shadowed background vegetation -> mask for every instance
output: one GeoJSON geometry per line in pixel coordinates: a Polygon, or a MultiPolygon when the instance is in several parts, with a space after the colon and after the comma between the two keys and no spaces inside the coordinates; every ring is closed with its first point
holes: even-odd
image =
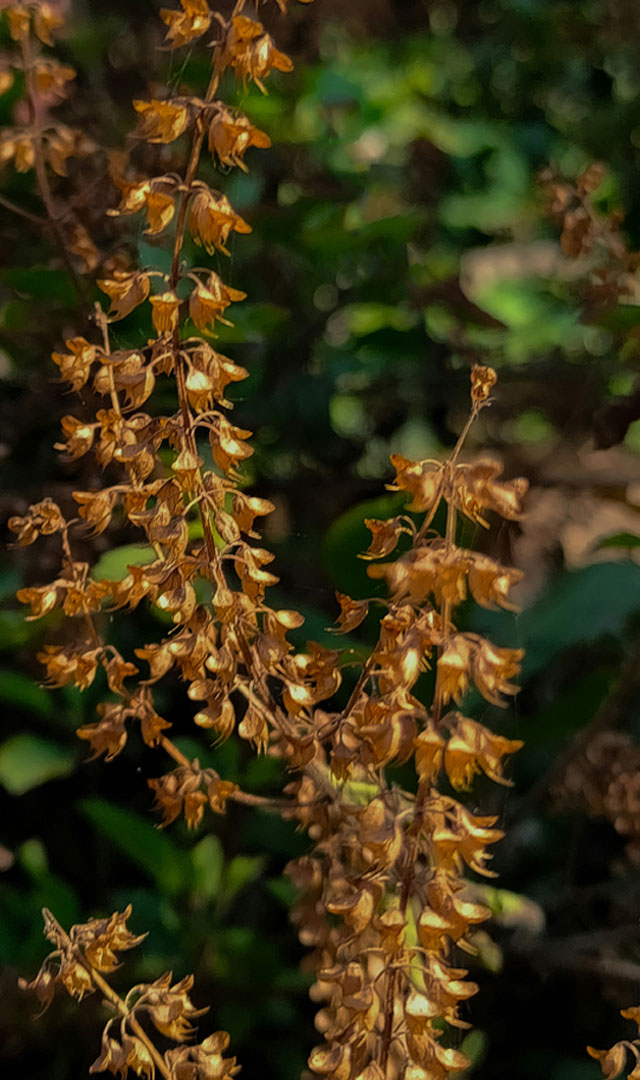
{"type": "MultiPolygon", "coordinates": [[[[475,716],[526,743],[513,765],[514,787],[497,795],[478,784],[477,808],[497,812],[507,835],[494,858],[499,877],[486,894],[496,918],[478,935],[470,970],[482,989],[467,1009],[475,1030],[465,1038],[475,1079],[595,1080],[600,1072],[583,1045],[608,1046],[628,1029],[616,1010],[637,1002],[640,976],[640,469],[640,296],[633,257],[612,262],[607,236],[619,226],[628,253],[640,248],[640,25],[633,0],[318,0],[301,18],[270,19],[277,43],[296,59],[296,74],[272,82],[269,95],[237,92],[252,121],[272,135],[274,149],[248,159],[249,173],[228,176],[226,194],[255,230],[219,261],[228,283],[249,293],[220,337],[220,348],[252,373],[236,392],[235,422],[255,432],[255,454],[244,471],[248,487],[277,505],[265,528],[279,575],[278,600],[308,619],[298,638],[335,642],[325,629],[335,619],[335,588],[361,598],[372,588],[356,555],[368,545],[364,517],[387,516],[398,499],[386,492],[389,452],[436,458],[454,443],[467,411],[469,364],[490,362],[500,375],[495,402],[473,430],[471,451],[488,450],[532,484],[524,523],[467,538],[526,571],[519,615],[485,613],[472,627],[527,652],[520,695],[508,714],[476,702],[475,716]],[[580,240],[581,191],[558,195],[594,162],[602,165],[587,199],[600,233],[588,251],[580,240]]],[[[159,832],[144,778],[155,775],[153,760],[130,747],[112,764],[88,762],[73,729],[92,720],[99,691],[44,691],[35,654],[57,618],[27,623],[13,596],[18,587],[48,580],[58,557],[55,544],[5,553],[0,569],[0,701],[5,720],[0,745],[0,962],[0,1057],[4,1075],[60,1080],[81,1076],[95,1055],[101,1003],[57,1003],[38,1021],[17,989],[17,974],[33,974],[43,955],[40,909],[46,904],[65,925],[133,903],[132,929],[149,932],[132,979],[195,971],[198,1003],[213,1005],[200,1030],[227,1028],[247,1078],[294,1080],[314,1039],[303,954],[286,919],[294,891],[281,871],[306,841],[277,816],[236,807],[192,835],[181,824],[159,832]]],[[[47,493],[63,503],[91,478],[53,454],[60,417],[75,406],[56,381],[49,355],[70,333],[86,331],[74,285],[37,230],[0,206],[0,415],[5,518],[47,493]]],[[[78,68],[79,90],[69,106],[75,122],[106,147],[121,147],[134,124],[130,102],[159,80],[201,87],[207,77],[202,58],[157,52],[162,30],[153,1],[78,0],[58,52],[78,68]]],[[[270,795],[282,785],[278,765],[233,742],[201,751],[177,684],[160,704],[182,747],[249,791],[270,795]]],[[[115,198],[101,172],[86,177],[84,215],[106,251],[122,242],[116,225],[101,219],[115,198]]],[[[111,534],[95,539],[103,574],[123,577],[138,551],[111,534]]],[[[25,207],[35,206],[31,176],[0,173],[0,195],[25,207]]],[[[133,348],[149,335],[142,314],[115,326],[114,344],[133,348]]],[[[152,613],[121,624],[123,651],[155,631],[152,613]]],[[[12,124],[18,88],[0,98],[1,123],[12,124]]],[[[159,265],[140,227],[136,258],[159,265]]]]}

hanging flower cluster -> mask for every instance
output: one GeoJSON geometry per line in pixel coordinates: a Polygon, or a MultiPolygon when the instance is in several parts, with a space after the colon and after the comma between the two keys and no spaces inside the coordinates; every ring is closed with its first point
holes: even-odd
{"type": "MultiPolygon", "coordinates": [[[[488,876],[489,847],[501,836],[492,817],[477,817],[455,793],[467,791],[478,772],[504,784],[503,759],[522,744],[495,734],[457,709],[472,685],[492,704],[503,704],[514,692],[522,651],[496,646],[476,634],[457,630],[452,615],[469,593],[481,606],[511,608],[510,589],[520,580],[520,573],[456,544],[456,522],[459,514],[484,525],[488,510],[510,520],[519,517],[526,481],[502,481],[495,461],[459,462],[459,455],[468,426],[487,401],[496,376],[491,368],[473,368],[471,418],[448,462],[412,461],[395,454],[396,480],[390,487],[409,496],[408,510],[423,516],[419,526],[410,515],[366,523],[372,534],[369,576],[386,581],[390,599],[384,601],[378,642],[364,666],[345,709],[330,713],[315,711],[312,766],[288,788],[301,804],[295,816],[308,827],[316,849],[290,865],[289,872],[302,894],[294,914],[303,943],[313,947],[317,980],[311,994],[322,1006],[315,1022],[325,1041],[312,1052],[308,1065],[315,1074],[344,1080],[379,1080],[401,1076],[409,1080],[441,1080],[469,1065],[464,1055],[451,1043],[453,1030],[469,1026],[460,1014],[461,1005],[478,989],[452,960],[453,949],[473,951],[469,935],[489,916],[463,878],[467,870],[488,876]],[[418,783],[416,794],[399,790],[385,774],[389,767],[413,759],[418,783]],[[424,703],[418,689],[420,676],[429,667],[436,669],[432,703],[424,703]],[[448,514],[443,539],[430,528],[442,503],[448,514]],[[392,562],[380,563],[402,543],[405,550],[392,562]],[[327,775],[332,779],[333,798],[324,798],[327,775]]],[[[339,631],[348,632],[365,620],[371,603],[340,595],[339,631]]]]}
{"type": "MultiPolygon", "coordinates": [[[[171,227],[172,271],[120,266],[98,284],[109,300],[109,311],[96,310],[100,341],[75,336],[53,358],[62,376],[77,392],[88,386],[104,401],[94,418],[63,417],[60,449],[74,460],[90,453],[115,482],[74,494],[78,516],[70,520],[48,499],[9,522],[21,545],[31,543],[41,534],[61,536],[63,570],[51,584],[20,590],[34,620],[58,609],[74,619],[77,634],[60,645],[47,645],[40,654],[50,686],[88,687],[102,669],[112,697],[99,707],[98,719],[78,730],[95,754],[111,760],[123,749],[134,725],[147,745],[164,747],[178,767],[150,783],[166,824],[182,813],[190,827],[200,824],[206,805],[219,814],[236,786],[185,758],[168,736],[169,722],[155,711],[153,685],[173,670],[185,681],[195,724],[221,739],[235,731],[261,749],[268,743],[270,725],[293,732],[295,725],[275,703],[268,680],[272,676],[291,688],[314,679],[311,667],[299,676],[282,665],[290,649],[285,633],[303,622],[297,612],[272,610],[265,602],[265,589],[278,580],[268,568],[272,554],[255,544],[255,522],[272,510],[272,503],[242,491],[240,466],[252,453],[248,433],[231,422],[227,386],[247,377],[247,371],[217,351],[211,338],[217,322],[227,323],[226,310],[246,297],[212,269],[192,270],[185,265],[183,248],[187,233],[209,253],[226,252],[231,232],[248,233],[251,227],[234,211],[226,196],[195,175],[207,144],[214,164],[244,168],[247,150],[271,145],[267,136],[217,97],[220,79],[227,69],[261,84],[273,68],[288,70],[291,66],[258,20],[246,14],[243,0],[237,3],[229,19],[214,18],[205,2],[185,0],[180,10],[162,12],[170,48],[188,44],[214,28],[211,78],[204,98],[134,101],[142,141],[168,143],[189,132],[190,143],[183,177],[119,178],[121,200],[117,214],[145,214],[148,233],[160,234],[171,227]],[[113,524],[120,528],[126,522],[149,547],[149,562],[130,567],[123,580],[96,579],[90,566],[73,558],[72,535],[79,528],[98,536],[113,524]],[[103,611],[131,611],[144,601],[168,617],[174,628],[162,641],[139,646],[135,657],[125,658],[103,635],[103,611]],[[111,349],[109,325],[148,303],[155,336],[141,349],[111,349]],[[148,407],[158,378],[173,380],[178,410],[162,417],[148,407]],[[206,440],[214,467],[206,469],[202,446],[206,440]],[[168,449],[171,463],[167,469],[159,458],[168,449]]],[[[323,665],[322,649],[317,651],[316,664],[323,665]]]]}
{"type": "MultiPolygon", "coordinates": [[[[12,0],[3,11],[15,49],[0,64],[0,93],[6,93],[14,84],[17,72],[22,74],[25,95],[14,108],[17,121],[13,126],[4,127],[0,133],[0,167],[11,164],[18,173],[34,172],[38,191],[48,216],[40,224],[53,233],[72,275],[93,272],[98,264],[98,251],[85,225],[71,204],[68,194],[62,199],[57,189],[62,181],[68,180],[71,159],[85,159],[94,155],[97,149],[95,142],[82,130],[61,122],[50,110],[66,101],[76,73],[72,67],[45,53],[42,48],[54,46],[53,34],[62,27],[64,21],[57,6],[42,0],[12,0]]],[[[12,206],[14,210],[38,224],[34,215],[12,206]]]]}
{"type": "MultiPolygon", "coordinates": [[[[193,723],[217,742],[235,733],[257,749],[279,756],[294,774],[282,811],[307,829],[314,848],[289,868],[301,894],[294,915],[303,943],[314,950],[318,1028],[325,1040],[309,1057],[311,1072],[341,1080],[441,1080],[467,1066],[451,1035],[466,1025],[460,1005],[476,991],[452,956],[454,949],[471,950],[472,929],[489,916],[463,878],[467,871],[488,875],[489,847],[500,837],[494,818],[473,814],[463,796],[479,772],[503,783],[503,759],[520,746],[463,714],[465,694],[474,686],[489,703],[502,706],[513,694],[522,654],[456,626],[455,609],[470,596],[481,606],[509,608],[519,572],[456,544],[458,516],[485,526],[489,514],[516,521],[527,482],[503,479],[494,460],[460,461],[468,428],[489,399],[497,377],[491,367],[473,367],[469,421],[448,461],[412,461],[395,454],[393,490],[406,495],[408,513],[368,523],[370,576],[385,581],[389,598],[370,602],[339,594],[338,632],[350,633],[377,607],[380,633],[345,703],[341,696],[345,650],[311,643],[297,654],[286,637],[304,621],[296,611],[273,609],[266,600],[268,587],[276,583],[270,552],[260,546],[256,522],[272,510],[270,502],[242,490],[242,464],[251,454],[250,433],[233,424],[226,388],[248,373],[214,348],[211,331],[245,295],[212,270],[185,266],[186,234],[209,254],[227,252],[230,235],[251,230],[225,196],[197,175],[205,146],[217,166],[246,168],[245,154],[270,142],[247,117],[217,99],[224,72],[264,89],[269,73],[292,68],[245,0],[238,0],[229,18],[212,14],[205,0],[181,0],[181,8],[162,11],[168,48],[180,48],[207,35],[213,63],[204,97],[135,101],[140,139],[154,144],[189,138],[185,171],[152,177],[120,175],[120,215],[143,215],[147,234],[170,234],[171,270],[121,265],[100,282],[110,310],[97,309],[98,341],[74,336],[53,360],[75,391],[88,386],[103,400],[92,418],[64,417],[61,449],[72,459],[93,453],[108,483],[76,494],[77,516],[70,520],[46,498],[9,523],[23,545],[42,535],[59,535],[64,561],[54,582],[20,591],[33,619],[61,609],[77,631],[40,652],[50,686],[89,687],[100,672],[110,691],[95,720],[78,731],[94,756],[117,757],[134,730],[148,747],[162,747],[174,761],[172,770],[149,781],[165,826],[182,815],[190,828],[199,826],[207,810],[222,814],[229,799],[249,801],[252,796],[180,752],[154,702],[154,686],[171,673],[180,676],[193,707],[193,723]],[[149,561],[129,566],[122,580],[104,579],[72,554],[74,532],[106,533],[114,523],[148,546],[149,561]],[[105,612],[130,611],[149,604],[173,625],[169,632],[125,658],[103,633],[105,612]],[[109,325],[147,304],[154,336],[137,349],[112,349],[109,325]],[[164,416],[153,409],[154,389],[159,379],[172,380],[177,408],[164,416]],[[403,791],[391,781],[390,768],[411,761],[415,767],[417,791],[403,791]],[[436,672],[433,698],[425,702],[419,680],[428,667],[436,672]],[[446,506],[445,536],[432,529],[440,506],[446,506]]],[[[222,1054],[224,1039],[214,1045],[167,1052],[163,1065],[174,1080],[232,1076],[232,1065],[211,1066],[207,1055],[222,1054]]],[[[161,1014],[180,1036],[188,1027],[185,987],[162,982],[138,991],[156,1028],[161,1014]]],[[[110,1027],[97,1068],[152,1075],[131,1043],[133,1020],[116,1040],[110,1027]]],[[[70,953],[59,936],[63,969],[86,943],[77,927],[70,953]]]]}
{"type": "Polygon", "coordinates": [[[122,999],[112,988],[105,977],[119,967],[118,952],[137,946],[147,935],[134,936],[125,925],[132,912],[130,905],[125,911],[104,919],[91,919],[88,923],[72,926],[68,934],[48,910],[44,908],[45,936],[55,947],[45,960],[34,980],[29,983],[21,979],[21,988],[34,992],[45,1011],[52,1001],[57,988],[62,987],[77,1001],[98,990],[112,1015],[104,1027],[100,1054],[89,1070],[92,1074],[108,1071],[123,1078],[130,1069],[145,1080],[155,1080],[156,1073],[168,1080],[231,1080],[239,1071],[234,1059],[223,1056],[229,1044],[229,1036],[220,1030],[195,1046],[192,1041],[195,1033],[193,1021],[208,1011],[194,1006],[189,997],[194,977],[188,976],[172,984],[172,973],[166,973],[152,983],[137,984],[122,999]],[[150,1032],[154,1030],[165,1039],[178,1044],[162,1054],[158,1051],[150,1032]]]}

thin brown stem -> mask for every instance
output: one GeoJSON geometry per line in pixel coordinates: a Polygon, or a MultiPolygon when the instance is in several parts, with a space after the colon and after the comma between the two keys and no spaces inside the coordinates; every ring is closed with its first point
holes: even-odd
{"type": "MultiPolygon", "coordinates": [[[[424,781],[419,784],[414,806],[413,819],[409,827],[409,840],[404,873],[401,886],[400,911],[404,917],[408,909],[417,869],[420,837],[426,805],[431,787],[430,782],[424,781]]],[[[384,1027],[380,1042],[379,1064],[385,1077],[389,1058],[393,1033],[393,1021],[397,970],[394,966],[388,973],[383,1012],[384,1018],[384,1027]]],[[[445,540],[448,552],[452,549],[455,541],[457,515],[454,503],[448,501],[445,540]]],[[[438,726],[442,717],[444,702],[438,669],[436,667],[436,681],[433,706],[431,714],[434,725],[438,726]]],[[[446,639],[450,626],[452,610],[452,603],[448,599],[443,601],[441,615],[443,639],[446,639]]],[[[475,416],[474,412],[467,425],[466,432],[475,416]]],[[[447,469],[454,459],[453,455],[447,469]]],[[[460,439],[459,446],[463,445],[460,439]]]]}
{"type": "Polygon", "coordinates": [[[63,946],[85,970],[90,977],[94,985],[101,993],[117,1014],[126,1019],[128,1025],[145,1046],[157,1067],[166,1080],[170,1080],[170,1071],[165,1062],[150,1038],[125,1003],[104,978],[89,962],[80,948],[74,945],[71,939],[48,909],[44,909],[45,918],[55,927],[63,946]]]}
{"type": "Polygon", "coordinates": [[[56,239],[59,250],[79,299],[88,303],[88,294],[86,286],[77,273],[69,252],[64,231],[55,204],[49,180],[42,133],[41,99],[34,81],[34,65],[30,38],[28,34],[21,41],[21,50],[26,92],[32,131],[31,135],[34,154],[34,166],[38,187],[51,229],[56,239]]]}
{"type": "Polygon", "coordinates": [[[4,196],[0,195],[0,204],[13,213],[22,217],[39,229],[50,227],[50,222],[46,219],[32,213],[22,208],[4,196]]]}

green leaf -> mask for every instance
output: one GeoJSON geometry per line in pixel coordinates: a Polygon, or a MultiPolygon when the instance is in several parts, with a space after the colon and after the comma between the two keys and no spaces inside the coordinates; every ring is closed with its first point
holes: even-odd
{"type": "Polygon", "coordinates": [[[616,548],[631,549],[640,547],[640,536],[626,532],[613,535],[602,540],[597,545],[597,549],[616,548]]]}
{"type": "Polygon", "coordinates": [[[260,875],[265,865],[265,857],[259,856],[236,855],[227,865],[223,877],[223,885],[221,891],[221,907],[226,909],[238,893],[260,875]]]}
{"type": "Polygon", "coordinates": [[[129,544],[105,552],[95,565],[92,576],[96,579],[106,579],[112,581],[120,581],[128,575],[128,566],[140,566],[152,562],[156,557],[154,550],[148,546],[129,544]]]}
{"type": "Polygon", "coordinates": [[[461,1043],[460,1050],[470,1059],[472,1068],[480,1064],[486,1055],[488,1043],[487,1035],[479,1029],[474,1029],[466,1034],[461,1043]]]}
{"type": "Polygon", "coordinates": [[[545,929],[545,913],[543,908],[529,897],[507,890],[480,883],[474,882],[471,888],[473,900],[484,904],[490,909],[493,918],[498,924],[511,929],[520,928],[533,935],[541,935],[545,929]]]}
{"type": "Polygon", "coordinates": [[[283,877],[269,879],[266,884],[268,890],[289,913],[297,895],[297,889],[289,879],[283,877]]]}
{"type": "Polygon", "coordinates": [[[74,305],[78,299],[69,274],[65,271],[39,267],[8,269],[0,272],[0,281],[33,300],[57,301],[66,305],[74,305]]]}
{"type": "Polygon", "coordinates": [[[42,877],[48,873],[48,860],[46,850],[42,841],[39,838],[33,837],[24,842],[19,849],[17,853],[17,857],[18,861],[25,871],[35,880],[42,877]]]}
{"type": "Polygon", "coordinates": [[[25,644],[42,632],[40,626],[34,622],[26,622],[23,611],[13,610],[0,611],[0,650],[12,651],[16,648],[25,644]]]}
{"type": "Polygon", "coordinates": [[[153,878],[164,893],[175,895],[189,889],[193,883],[194,871],[192,862],[187,853],[179,848],[167,835],[137,815],[120,807],[114,806],[102,799],[88,799],[81,803],[82,811],[101,834],[115,845],[122,854],[153,878]]]}
{"type": "Polygon", "coordinates": [[[525,678],[551,663],[562,649],[595,642],[607,635],[616,635],[623,631],[628,619],[640,609],[640,567],[630,561],[600,563],[575,571],[567,571],[551,582],[545,594],[530,608],[519,615],[475,611],[473,619],[473,629],[489,635],[498,645],[511,644],[526,649],[523,670],[525,678]]]}
{"type": "Polygon", "coordinates": [[[20,574],[16,568],[10,565],[7,565],[0,568],[0,600],[4,600],[14,595],[21,586],[23,582],[20,574]]]}
{"type": "Polygon", "coordinates": [[[214,835],[207,835],[192,849],[191,858],[193,866],[196,892],[207,900],[215,899],[219,894],[222,881],[224,865],[224,856],[221,843],[218,837],[214,835]]]}
{"type": "Polygon", "coordinates": [[[43,843],[38,837],[31,837],[22,844],[16,853],[18,863],[33,882],[35,887],[32,896],[38,908],[49,907],[63,923],[68,924],[77,920],[79,915],[79,906],[78,899],[71,885],[51,872],[49,868],[47,852],[43,843]]]}
{"type": "Polygon", "coordinates": [[[52,779],[68,774],[73,768],[75,761],[75,754],[70,750],[35,735],[25,733],[13,736],[3,743],[0,749],[0,782],[11,795],[18,796],[52,779]]]}
{"type": "Polygon", "coordinates": [[[25,675],[20,672],[7,669],[0,669],[0,701],[19,706],[44,716],[51,716],[53,709],[51,698],[49,694],[25,675]]]}

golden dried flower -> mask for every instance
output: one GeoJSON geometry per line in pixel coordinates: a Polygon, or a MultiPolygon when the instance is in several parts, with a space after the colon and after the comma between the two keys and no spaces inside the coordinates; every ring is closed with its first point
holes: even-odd
{"type": "Polygon", "coordinates": [[[0,68],[0,95],[5,93],[14,85],[14,73],[10,67],[2,65],[0,68]]]}
{"type": "Polygon", "coordinates": [[[70,415],[62,418],[61,425],[63,432],[66,437],[66,442],[55,444],[55,448],[68,453],[72,459],[76,459],[87,453],[93,446],[97,425],[93,423],[88,424],[70,415]]]}
{"type": "Polygon", "coordinates": [[[118,319],[125,317],[148,298],[150,290],[150,280],[148,275],[140,271],[128,271],[115,270],[112,278],[99,280],[98,285],[102,291],[106,293],[110,301],[109,316],[118,319]]]}
{"type": "Polygon", "coordinates": [[[229,252],[225,246],[232,230],[241,233],[251,233],[251,228],[233,209],[225,195],[215,195],[206,185],[200,185],[193,196],[189,208],[189,229],[195,242],[211,254],[217,249],[228,256],[229,252]]]}
{"type": "Polygon", "coordinates": [[[482,516],[482,510],[489,509],[506,519],[517,520],[522,514],[521,502],[528,489],[528,482],[523,478],[500,482],[496,479],[502,473],[502,466],[497,462],[489,460],[481,460],[472,465],[457,465],[453,478],[454,498],[457,506],[464,514],[480,524],[488,525],[482,516]]]}
{"type": "Polygon", "coordinates": [[[165,1059],[171,1071],[172,1080],[217,1080],[231,1080],[239,1071],[235,1058],[224,1058],[223,1054],[229,1044],[229,1037],[226,1032],[216,1032],[203,1041],[200,1045],[193,1047],[181,1047],[166,1052],[165,1059]]]}
{"type": "Polygon", "coordinates": [[[150,101],[133,100],[133,105],[140,117],[139,129],[138,133],[140,137],[151,143],[170,143],[179,137],[186,129],[189,117],[187,106],[180,101],[167,101],[154,99],[150,101]]]}
{"type": "Polygon", "coordinates": [[[175,213],[175,200],[172,196],[152,186],[146,200],[145,208],[147,217],[147,227],[144,232],[148,235],[156,235],[165,229],[172,220],[175,213]]]}
{"type": "Polygon", "coordinates": [[[246,172],[246,166],[243,159],[246,152],[250,147],[267,148],[271,145],[271,140],[266,134],[255,127],[245,115],[231,110],[221,103],[217,103],[216,111],[209,125],[208,134],[208,143],[211,154],[217,157],[221,165],[228,167],[237,166],[246,172]]]}
{"type": "Polygon", "coordinates": [[[62,16],[50,3],[39,0],[33,14],[33,25],[35,33],[42,43],[49,46],[53,46],[53,40],[52,33],[63,25],[64,21],[62,16]]]}
{"type": "Polygon", "coordinates": [[[208,30],[212,20],[212,16],[206,0],[180,0],[182,11],[167,9],[160,9],[160,16],[169,28],[167,34],[166,41],[172,49],[189,44],[201,36],[208,30]]]}
{"type": "Polygon", "coordinates": [[[246,293],[224,285],[220,278],[217,274],[213,273],[208,276],[206,286],[199,282],[191,292],[189,304],[190,315],[197,327],[202,330],[213,324],[216,319],[230,326],[222,314],[231,303],[246,299],[246,293]]]}
{"type": "Polygon", "coordinates": [[[262,81],[275,69],[286,73],[293,69],[293,65],[289,57],[277,50],[272,39],[260,22],[243,15],[234,15],[231,21],[224,44],[222,55],[221,64],[233,68],[240,79],[246,84],[247,80],[252,79],[261,91],[267,93],[262,81]]]}
{"type": "Polygon", "coordinates": [[[29,508],[28,514],[23,517],[15,516],[9,519],[8,525],[11,530],[17,533],[17,542],[19,546],[26,546],[32,543],[41,535],[51,535],[64,529],[66,523],[61,511],[57,504],[47,497],[29,508]]]}
{"type": "Polygon", "coordinates": [[[403,533],[409,532],[406,522],[401,516],[387,520],[365,519],[364,523],[366,527],[372,534],[372,541],[367,551],[360,556],[365,559],[372,559],[387,556],[394,551],[403,533]]]}
{"type": "Polygon", "coordinates": [[[56,979],[47,962],[45,961],[35,978],[29,982],[22,978],[18,980],[19,989],[35,993],[41,1006],[41,1016],[50,1005],[55,995],[56,979]]]}
{"type": "Polygon", "coordinates": [[[368,613],[369,607],[369,600],[357,601],[342,593],[336,592],[336,597],[341,609],[341,613],[337,623],[338,628],[341,633],[349,633],[363,622],[368,613]]]}
{"type": "Polygon", "coordinates": [[[21,41],[28,37],[30,26],[30,12],[21,6],[10,6],[7,10],[7,15],[9,26],[10,35],[14,41],[21,41]]]}
{"type": "Polygon", "coordinates": [[[70,66],[61,64],[51,58],[41,58],[34,64],[33,73],[36,90],[43,95],[51,94],[58,97],[64,96],[66,89],[66,84],[76,78],[76,71],[70,66]]]}
{"type": "Polygon", "coordinates": [[[178,324],[180,300],[175,291],[169,290],[160,295],[151,297],[150,301],[153,308],[153,323],[157,333],[162,336],[172,334],[178,324]]]}
{"type": "Polygon", "coordinates": [[[121,201],[118,209],[113,213],[122,214],[130,214],[137,213],[145,207],[151,188],[151,181],[147,180],[130,183],[126,181],[117,181],[121,194],[121,201]]]}
{"type": "Polygon", "coordinates": [[[68,246],[70,253],[76,257],[84,273],[90,273],[96,269],[100,260],[100,255],[88,232],[80,222],[75,221],[70,224],[70,230],[68,246]]]}
{"type": "Polygon", "coordinates": [[[126,744],[127,738],[125,723],[128,713],[123,705],[107,705],[103,703],[96,708],[101,719],[98,723],[80,726],[76,733],[79,738],[90,742],[92,750],[90,761],[104,753],[106,761],[111,761],[120,753],[126,744]]]}
{"type": "Polygon", "coordinates": [[[598,1061],[602,1070],[605,1080],[615,1080],[621,1073],[625,1067],[626,1059],[626,1049],[623,1043],[617,1043],[610,1050],[600,1051],[588,1046],[587,1051],[590,1056],[598,1061]]]}
{"type": "Polygon", "coordinates": [[[497,381],[497,374],[493,368],[476,364],[473,367],[471,373],[471,397],[472,403],[476,406],[480,406],[487,403],[492,389],[497,381]]]}
{"type": "Polygon", "coordinates": [[[429,461],[421,462],[414,462],[398,454],[392,454],[390,460],[396,471],[396,479],[393,484],[387,485],[389,490],[404,491],[412,495],[412,500],[407,509],[419,512],[430,509],[440,496],[442,488],[442,468],[429,461]]]}
{"type": "Polygon", "coordinates": [[[66,347],[71,351],[67,354],[52,353],[52,360],[59,367],[61,378],[69,382],[74,390],[78,391],[85,385],[89,377],[92,364],[96,358],[97,352],[96,346],[92,345],[82,336],[66,340],[66,347]]]}

